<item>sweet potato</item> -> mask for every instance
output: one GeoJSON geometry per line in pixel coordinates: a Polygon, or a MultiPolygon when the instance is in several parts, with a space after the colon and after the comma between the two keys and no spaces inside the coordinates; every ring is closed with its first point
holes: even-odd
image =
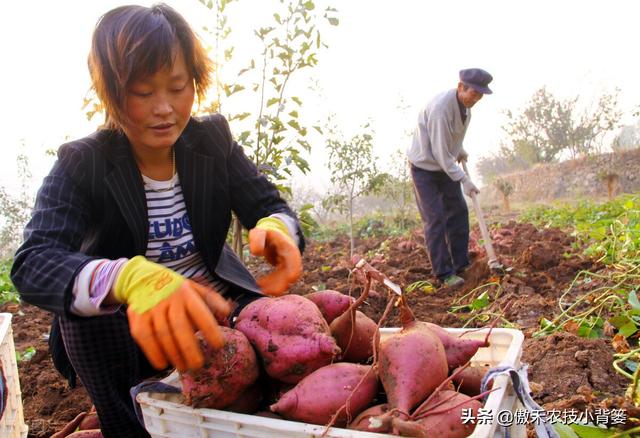
{"type": "Polygon", "coordinates": [[[356,416],[370,404],[376,396],[378,388],[378,379],[372,366],[361,365],[343,362],[328,365],[317,370],[304,378],[291,390],[284,394],[278,402],[271,405],[270,409],[288,419],[323,425],[329,423],[333,415],[342,409],[337,416],[334,424],[339,427],[347,425],[348,420],[356,416]]]}
{"type": "Polygon", "coordinates": [[[459,391],[467,395],[472,396],[480,394],[481,386],[481,381],[491,367],[488,365],[469,366],[463,370],[453,378],[453,382],[458,388],[459,391]]]}
{"type": "Polygon", "coordinates": [[[83,430],[100,429],[99,420],[96,412],[90,412],[81,422],[78,429],[83,430]]]}
{"type": "Polygon", "coordinates": [[[225,343],[223,348],[215,350],[208,346],[204,340],[200,338],[201,345],[205,356],[205,364],[203,368],[197,371],[189,371],[179,374],[182,385],[182,391],[186,399],[186,403],[195,407],[202,407],[220,409],[224,408],[236,401],[245,390],[257,380],[259,373],[259,369],[256,355],[247,338],[242,332],[225,327],[221,327],[225,343]]]}
{"type": "Polygon", "coordinates": [[[399,431],[401,435],[422,438],[463,438],[468,436],[472,433],[475,426],[471,421],[463,425],[462,416],[462,409],[471,409],[473,419],[477,416],[477,410],[483,406],[480,402],[460,393],[453,391],[443,390],[434,395],[432,399],[426,406],[426,412],[416,420],[410,421],[395,417],[392,421],[393,427],[399,431]]]}
{"type": "Polygon", "coordinates": [[[377,433],[390,433],[392,430],[391,423],[392,417],[387,404],[381,404],[370,407],[362,412],[348,425],[348,429],[377,433]]]}
{"type": "Polygon", "coordinates": [[[343,361],[352,362],[366,362],[373,354],[373,339],[378,330],[377,323],[360,311],[354,311],[348,310],[334,320],[330,326],[331,333],[342,351],[341,357],[343,361]]]}
{"type": "Polygon", "coordinates": [[[244,333],[258,352],[269,376],[287,383],[296,383],[317,369],[330,363],[341,351],[330,334],[329,327],[318,308],[312,301],[297,295],[286,295],[276,298],[264,297],[252,302],[241,311],[236,322],[236,328],[244,333]]]}
{"type": "Polygon", "coordinates": [[[82,421],[88,414],[87,412],[81,412],[73,419],[69,422],[59,431],[50,436],[53,438],[65,438],[74,431],[78,428],[82,421]]]}
{"type": "Polygon", "coordinates": [[[396,408],[406,414],[419,403],[426,399],[447,377],[448,371],[445,350],[439,338],[423,324],[417,324],[409,308],[404,304],[401,308],[402,330],[383,339],[380,343],[380,349],[378,357],[379,377],[387,395],[389,407],[396,408]]]}
{"type": "Polygon", "coordinates": [[[303,296],[316,304],[328,324],[331,324],[333,320],[345,312],[354,301],[355,303],[355,298],[334,290],[322,290],[305,295],[303,296]]]}
{"type": "Polygon", "coordinates": [[[479,348],[489,347],[488,336],[483,340],[474,339],[457,336],[451,334],[441,327],[435,324],[426,322],[419,322],[419,324],[423,324],[433,331],[440,339],[444,346],[446,352],[447,360],[450,370],[466,364],[476,353],[479,348]]]}

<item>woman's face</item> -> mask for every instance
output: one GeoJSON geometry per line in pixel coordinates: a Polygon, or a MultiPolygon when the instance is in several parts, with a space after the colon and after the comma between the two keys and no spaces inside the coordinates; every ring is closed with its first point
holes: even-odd
{"type": "Polygon", "coordinates": [[[122,125],[123,130],[134,148],[140,152],[146,153],[171,147],[176,141],[188,122],[193,104],[195,91],[193,80],[187,69],[182,50],[178,48],[173,65],[169,68],[165,67],[148,77],[134,82],[127,91],[124,111],[127,119],[122,125]]]}

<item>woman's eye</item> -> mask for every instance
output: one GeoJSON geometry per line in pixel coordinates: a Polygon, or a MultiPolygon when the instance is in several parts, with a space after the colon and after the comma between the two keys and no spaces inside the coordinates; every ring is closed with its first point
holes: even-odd
{"type": "Polygon", "coordinates": [[[184,90],[186,86],[186,84],[178,87],[176,87],[172,88],[171,91],[176,92],[180,92],[184,90]]]}
{"type": "Polygon", "coordinates": [[[147,92],[137,91],[134,90],[133,92],[132,90],[132,94],[139,97],[147,97],[151,95],[152,94],[151,92],[147,92]]]}

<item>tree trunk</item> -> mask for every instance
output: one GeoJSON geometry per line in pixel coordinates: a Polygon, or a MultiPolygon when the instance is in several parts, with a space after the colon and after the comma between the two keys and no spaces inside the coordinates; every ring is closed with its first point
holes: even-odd
{"type": "Polygon", "coordinates": [[[350,259],[353,257],[354,249],[353,226],[353,199],[350,195],[349,200],[349,225],[350,247],[350,259]]]}
{"type": "Polygon", "coordinates": [[[505,213],[509,213],[510,211],[510,204],[508,196],[503,193],[502,192],[502,197],[503,209],[505,213]]]}
{"type": "Polygon", "coordinates": [[[614,174],[609,174],[606,179],[607,183],[608,199],[612,201],[615,196],[616,191],[618,184],[619,179],[618,175],[614,174]]]}

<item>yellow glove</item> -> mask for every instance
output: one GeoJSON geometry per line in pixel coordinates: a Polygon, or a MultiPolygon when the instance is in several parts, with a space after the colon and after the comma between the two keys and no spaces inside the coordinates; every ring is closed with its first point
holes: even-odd
{"type": "Polygon", "coordinates": [[[264,293],[268,295],[279,296],[286,292],[290,285],[300,277],[302,270],[302,261],[299,249],[290,235],[286,226],[281,220],[274,217],[267,217],[259,220],[256,225],[249,233],[250,253],[256,256],[264,256],[269,263],[275,267],[274,271],[256,280],[264,293]]]}
{"type": "Polygon", "coordinates": [[[183,277],[170,269],[149,261],[140,255],[127,262],[119,274],[113,289],[117,300],[128,304],[127,313],[132,336],[155,368],[164,369],[170,363],[181,371],[201,368],[205,362],[195,333],[198,329],[213,348],[223,347],[223,336],[215,317],[222,320],[229,314],[231,307],[227,301],[216,292],[183,277]]]}
{"type": "Polygon", "coordinates": [[[128,261],[121,271],[114,286],[114,290],[116,299],[121,302],[126,302],[132,310],[138,313],[143,313],[157,305],[162,300],[172,294],[184,281],[184,277],[177,273],[161,265],[148,261],[142,256],[136,256],[128,261]]]}

